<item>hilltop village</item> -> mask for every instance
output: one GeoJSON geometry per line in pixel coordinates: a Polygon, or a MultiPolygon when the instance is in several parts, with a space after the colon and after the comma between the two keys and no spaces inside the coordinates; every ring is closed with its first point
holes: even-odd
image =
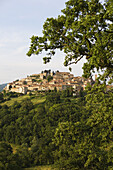
{"type": "Polygon", "coordinates": [[[86,79],[82,77],[78,76],[79,77],[74,77],[74,75],[69,73],[70,72],[61,72],[57,71],[55,72],[51,72],[51,70],[45,70],[38,74],[34,74],[20,80],[13,81],[12,83],[7,84],[7,86],[3,89],[6,91],[14,92],[19,93],[26,94],[33,91],[41,91],[39,92],[45,91],[52,90],[56,89],[57,91],[64,90],[69,87],[72,87],[75,93],[77,93],[82,89],[84,90],[88,83],[93,84],[94,84],[94,80],[92,79],[86,79]]]}

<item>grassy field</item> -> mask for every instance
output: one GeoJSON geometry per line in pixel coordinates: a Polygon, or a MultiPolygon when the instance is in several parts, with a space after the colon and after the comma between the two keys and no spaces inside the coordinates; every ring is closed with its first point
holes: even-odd
{"type": "Polygon", "coordinates": [[[20,102],[21,102],[26,99],[31,99],[31,100],[35,106],[35,104],[37,104],[41,103],[45,101],[45,96],[40,97],[42,96],[37,96],[33,97],[35,96],[24,95],[23,96],[17,97],[12,98],[8,101],[1,103],[1,105],[5,105],[6,104],[8,106],[14,105],[13,104],[15,101],[20,102]]]}

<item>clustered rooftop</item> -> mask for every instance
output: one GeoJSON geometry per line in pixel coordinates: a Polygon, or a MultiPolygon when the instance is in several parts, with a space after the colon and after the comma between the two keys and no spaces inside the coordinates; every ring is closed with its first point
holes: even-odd
{"type": "Polygon", "coordinates": [[[79,76],[78,77],[74,77],[74,75],[69,73],[70,72],[61,72],[57,71],[55,72],[51,72],[51,70],[45,70],[38,74],[34,74],[30,76],[26,76],[28,77],[20,80],[17,80],[13,82],[8,84],[5,88],[6,91],[8,91],[20,93],[26,94],[32,91],[43,91],[54,90],[56,88],[58,90],[64,90],[69,87],[72,87],[75,92],[79,92],[82,88],[84,90],[88,83],[93,84],[94,82],[93,80],[89,78],[87,79],[84,78],[79,76]]]}

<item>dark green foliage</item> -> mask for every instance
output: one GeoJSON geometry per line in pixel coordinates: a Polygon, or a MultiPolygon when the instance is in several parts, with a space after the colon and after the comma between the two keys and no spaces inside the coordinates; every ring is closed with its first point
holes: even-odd
{"type": "Polygon", "coordinates": [[[47,78],[48,82],[49,82],[54,78],[50,75],[49,74],[47,78]]]}
{"type": "Polygon", "coordinates": [[[33,109],[33,103],[28,99],[24,100],[21,104],[21,110],[26,112],[26,113],[33,109]]]}
{"type": "Polygon", "coordinates": [[[60,99],[60,94],[56,92],[51,92],[47,94],[46,101],[46,106],[49,107],[53,105],[53,104],[57,104],[61,102],[60,99]]]}
{"type": "Polygon", "coordinates": [[[48,112],[47,115],[48,113],[49,122],[50,122],[52,126],[54,126],[58,125],[59,122],[64,122],[68,120],[74,122],[72,121],[76,122],[74,121],[79,121],[81,116],[81,113],[80,109],[81,111],[80,107],[76,104],[75,104],[68,102],[70,103],[65,102],[67,103],[56,104],[49,108],[48,112]]]}
{"type": "Polygon", "coordinates": [[[67,89],[62,91],[61,93],[62,97],[65,97],[63,98],[68,97],[72,97],[73,95],[73,89],[74,88],[71,87],[67,88],[67,89]]]}
{"type": "Polygon", "coordinates": [[[19,162],[22,168],[24,168],[32,166],[33,159],[32,156],[31,152],[29,151],[27,146],[23,144],[20,149],[17,149],[16,155],[18,155],[19,159],[20,162],[19,162]]]}
{"type": "MultiPolygon", "coordinates": [[[[53,143],[56,147],[56,149],[53,153],[55,161],[56,166],[60,169],[94,169],[98,169],[102,170],[104,169],[108,169],[108,167],[113,167],[112,153],[111,152],[112,148],[113,132],[112,123],[111,123],[113,119],[113,110],[112,106],[113,100],[113,92],[111,91],[106,92],[104,86],[103,89],[100,85],[100,87],[96,87],[89,91],[88,95],[86,95],[86,102],[85,109],[83,106],[82,109],[78,112],[81,113],[81,114],[79,118],[75,117],[76,114],[74,114],[75,119],[70,120],[69,118],[60,121],[55,131],[53,142],[53,143]]],[[[60,120],[60,115],[59,118],[60,120]]]]}
{"type": "Polygon", "coordinates": [[[0,104],[3,100],[3,93],[0,92],[0,104]]]}
{"type": "Polygon", "coordinates": [[[6,94],[10,97],[18,97],[20,95],[14,92],[10,92],[6,94]]]}
{"type": "MultiPolygon", "coordinates": [[[[21,103],[15,102],[10,108],[5,105],[0,107],[0,140],[5,141],[16,144],[21,145],[21,148],[17,150],[16,154],[13,154],[11,149],[10,152],[11,156],[11,162],[13,158],[16,166],[17,166],[16,159],[22,168],[39,165],[53,164],[60,169],[72,170],[77,169],[87,169],[85,170],[93,169],[97,169],[101,170],[109,168],[113,166],[112,142],[113,140],[113,128],[112,124],[113,118],[113,90],[106,91],[106,88],[101,86],[94,86],[93,89],[89,87],[88,88],[87,94],[83,95],[77,98],[69,98],[61,99],[61,92],[52,92],[48,93],[45,103],[39,104],[38,106],[34,106],[30,100],[25,100],[21,103]]],[[[3,161],[1,165],[2,167],[3,161]]]]}
{"type": "Polygon", "coordinates": [[[2,135],[1,140],[4,140],[11,143],[21,144],[24,143],[30,143],[29,137],[32,136],[33,123],[30,123],[32,120],[34,114],[34,110],[32,113],[33,106],[32,102],[29,100],[25,100],[20,104],[16,102],[9,108],[8,107],[4,105],[0,110],[0,126],[2,129],[2,135]]]}
{"type": "Polygon", "coordinates": [[[16,170],[14,169],[20,170],[22,169],[21,164],[20,164],[18,155],[14,154],[16,155],[13,154],[12,148],[9,144],[2,142],[0,144],[0,170],[16,170]]]}
{"type": "Polygon", "coordinates": [[[54,91],[55,92],[57,92],[57,88],[55,86],[54,91]]]}

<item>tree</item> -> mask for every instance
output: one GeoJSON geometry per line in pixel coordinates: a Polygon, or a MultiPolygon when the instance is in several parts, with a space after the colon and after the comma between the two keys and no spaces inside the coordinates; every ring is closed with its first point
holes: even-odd
{"type": "Polygon", "coordinates": [[[59,169],[70,169],[75,170],[75,169],[79,170],[79,169],[83,170],[87,170],[92,169],[90,170],[97,169],[101,170],[104,169],[110,169],[107,167],[113,167],[113,157],[112,153],[110,153],[112,150],[112,145],[108,144],[107,141],[106,137],[107,137],[109,138],[110,136],[108,132],[107,134],[108,136],[106,136],[106,133],[103,129],[104,128],[104,124],[102,122],[100,129],[94,123],[93,119],[90,118],[86,118],[87,113],[86,112],[84,116],[83,114],[80,121],[71,122],[69,121],[64,122],[59,122],[59,123],[56,129],[53,140],[53,144],[57,147],[56,148],[53,152],[54,156],[54,160],[56,165],[59,169]],[[84,117],[86,119],[82,120],[84,117]],[[101,141],[101,137],[103,138],[101,141]],[[104,143],[102,146],[102,142],[104,143]],[[90,119],[90,123],[89,120],[89,119],[90,119]],[[107,148],[106,146],[107,143],[107,148]]]}
{"type": "Polygon", "coordinates": [[[54,91],[55,92],[57,92],[57,88],[55,86],[54,91]]]}
{"type": "Polygon", "coordinates": [[[106,0],[103,4],[97,0],[68,0],[66,3],[66,8],[62,10],[62,15],[60,15],[56,18],[47,18],[47,19],[43,26],[43,37],[36,36],[32,36],[30,48],[27,54],[29,57],[33,54],[39,54],[45,50],[47,52],[47,56],[43,58],[44,63],[50,62],[51,58],[55,53],[56,49],[59,49],[65,53],[65,58],[64,65],[67,66],[78,63],[82,58],[86,57],[86,62],[83,67],[85,77],[91,77],[93,72],[95,72],[95,67],[98,72],[99,70],[103,71],[103,78],[108,78],[108,77],[112,79],[113,75],[113,46],[113,6],[112,1],[106,0]]]}
{"type": "Polygon", "coordinates": [[[25,111],[29,111],[28,112],[33,109],[33,103],[30,101],[32,100],[26,99],[23,101],[22,100],[21,107],[22,105],[21,110],[25,111]]]}
{"type": "Polygon", "coordinates": [[[13,151],[11,145],[8,144],[4,142],[1,142],[0,145],[0,169],[3,170],[7,170],[5,169],[11,170],[15,170],[16,169],[21,170],[22,168],[21,167],[21,163],[19,166],[19,159],[15,153],[15,155],[14,156],[13,151]],[[18,160],[16,159],[18,158],[18,160]]]}
{"type": "Polygon", "coordinates": [[[27,167],[30,167],[31,165],[32,160],[30,151],[29,150],[27,146],[26,145],[22,145],[18,150],[17,148],[17,155],[19,156],[20,160],[20,164],[22,168],[23,169],[27,167]]]}
{"type": "Polygon", "coordinates": [[[0,102],[4,101],[3,100],[3,93],[0,92],[0,102]]]}
{"type": "Polygon", "coordinates": [[[50,75],[49,74],[47,78],[48,82],[49,82],[54,78],[50,75]]]}
{"type": "Polygon", "coordinates": [[[52,92],[48,94],[46,98],[46,103],[47,107],[49,107],[55,104],[57,104],[61,102],[60,99],[60,94],[57,92],[52,92]]]}
{"type": "Polygon", "coordinates": [[[25,81],[23,81],[23,85],[26,85],[28,83],[25,81]]]}

